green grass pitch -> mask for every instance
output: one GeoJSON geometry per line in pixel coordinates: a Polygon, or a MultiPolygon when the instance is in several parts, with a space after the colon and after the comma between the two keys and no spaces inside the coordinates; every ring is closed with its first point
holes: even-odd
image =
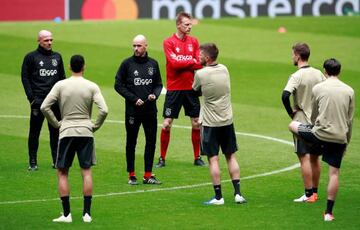
{"type": "MultiPolygon", "coordinates": [[[[296,204],[291,201],[303,193],[302,182],[298,168],[271,175],[256,177],[252,176],[284,169],[299,162],[290,144],[292,137],[287,130],[289,119],[282,105],[280,97],[289,75],[296,70],[291,61],[291,45],[302,40],[311,46],[310,64],[320,69],[325,58],[336,57],[341,61],[343,67],[341,79],[353,87],[357,93],[360,88],[360,17],[281,17],[277,18],[202,20],[194,27],[192,33],[201,42],[215,42],[220,49],[219,62],[227,65],[231,74],[232,96],[235,125],[240,149],[237,154],[241,169],[242,191],[249,203],[237,206],[233,201],[233,189],[227,171],[225,160],[221,157],[221,164],[225,205],[218,207],[208,207],[203,205],[213,194],[207,167],[197,168],[193,166],[190,130],[182,127],[174,127],[171,136],[166,168],[154,170],[158,178],[164,182],[161,186],[127,186],[125,150],[124,104],[124,100],[113,90],[114,76],[121,61],[132,54],[131,43],[133,36],[142,33],[149,39],[149,55],[159,60],[164,83],[165,79],[165,61],[161,42],[175,31],[174,21],[162,20],[158,21],[142,20],[137,21],[67,22],[0,23],[0,198],[0,229],[195,229],[357,229],[360,225],[360,168],[360,150],[359,99],[354,122],[353,138],[342,164],[340,179],[340,187],[334,210],[335,222],[325,224],[321,217],[326,204],[327,165],[322,163],[321,183],[319,189],[320,201],[313,204],[296,204]],[[71,203],[73,224],[54,224],[51,220],[59,215],[61,207],[57,191],[56,173],[50,166],[48,131],[44,123],[38,155],[39,171],[31,173],[27,171],[27,141],[29,108],[20,79],[20,70],[23,58],[26,53],[36,48],[36,33],[42,29],[50,29],[54,35],[54,49],[62,54],[67,69],[71,55],[79,53],[84,55],[86,60],[86,77],[99,84],[109,107],[108,121],[96,135],[98,165],[93,168],[94,184],[94,196],[92,210],[93,222],[89,225],[82,223],[82,187],[79,167],[76,159],[70,171],[71,203]],[[288,141],[283,143],[267,139],[244,135],[244,133],[262,135],[288,141]],[[287,28],[287,33],[277,33],[279,26],[287,28]]],[[[138,140],[136,166],[137,176],[141,178],[143,171],[144,134],[141,130],[138,140]]],[[[189,119],[184,117],[183,113],[174,125],[190,126],[189,119]]],[[[158,102],[160,125],[164,99],[163,95],[158,102]]],[[[160,154],[158,143],[155,158],[160,154]]]]}

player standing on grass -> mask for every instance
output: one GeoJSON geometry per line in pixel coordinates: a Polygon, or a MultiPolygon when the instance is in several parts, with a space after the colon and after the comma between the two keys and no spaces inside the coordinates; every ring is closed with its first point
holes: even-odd
{"type": "Polygon", "coordinates": [[[83,222],[92,222],[90,210],[91,204],[93,185],[91,167],[95,162],[95,154],[93,133],[101,127],[108,113],[108,109],[98,86],[94,83],[83,78],[85,63],[84,58],[80,55],[75,55],[71,57],[70,66],[72,72],[72,76],[65,80],[58,82],[53,88],[43,102],[41,109],[48,121],[56,128],[60,128],[60,137],[56,162],[58,181],[58,187],[63,209],[63,215],[53,220],[53,222],[72,222],[72,217],[70,211],[70,203],[69,199],[70,191],[68,179],[69,169],[71,167],[76,151],[79,161],[83,182],[84,207],[83,212],[83,222]],[[59,103],[62,120],[59,122],[50,108],[54,103],[59,103]],[[91,115],[93,102],[98,108],[98,115],[94,124],[91,120],[91,115]]]}
{"type": "Polygon", "coordinates": [[[126,154],[127,170],[129,174],[129,179],[128,184],[133,185],[138,184],[135,172],[135,150],[140,126],[143,125],[146,140],[144,156],[144,169],[143,184],[162,184],[152,173],[153,162],[156,144],[157,126],[157,109],[156,102],[162,90],[162,82],[158,62],[148,56],[147,49],[148,46],[146,38],[142,35],[137,35],[133,40],[133,44],[134,55],[124,60],[121,64],[116,75],[115,84],[114,88],[119,94],[125,98],[126,102],[125,116],[126,140],[126,154]]]}
{"type": "Polygon", "coordinates": [[[353,117],[355,108],[355,98],[354,91],[351,87],[340,81],[338,77],[341,69],[341,64],[336,59],[332,58],[324,62],[324,67],[327,78],[324,82],[317,84],[312,90],[312,103],[313,111],[311,117],[312,125],[305,123],[301,123],[297,121],[292,121],[289,126],[290,131],[301,138],[319,148],[323,155],[322,160],[329,164],[329,180],[327,190],[327,207],[324,216],[324,221],[333,221],[334,217],[332,212],[339,185],[339,175],[341,162],[351,138],[353,117]]]}
{"type": "MultiPolygon", "coordinates": [[[[29,133],[28,137],[29,171],[34,171],[38,169],[37,154],[39,143],[39,138],[44,118],[43,114],[40,111],[40,107],[43,101],[55,83],[65,78],[65,73],[62,58],[60,54],[52,50],[53,39],[52,32],[45,30],[41,30],[38,34],[38,48],[34,51],[27,54],[24,59],[21,72],[22,82],[28,100],[31,108],[29,133]]],[[[48,127],[50,136],[50,143],[53,167],[55,165],[59,132],[48,123],[48,127]]],[[[54,103],[52,109],[57,119],[60,119],[60,114],[58,105],[54,103]]]]}
{"type": "Polygon", "coordinates": [[[235,153],[237,149],[236,137],[233,122],[233,116],[230,96],[230,77],[227,68],[223,65],[217,63],[218,49],[215,44],[211,43],[200,45],[200,61],[204,68],[196,72],[193,85],[193,89],[201,93],[204,100],[204,104],[202,108],[200,119],[202,126],[201,149],[202,154],[207,155],[209,164],[209,168],[215,193],[215,197],[204,203],[210,205],[220,205],[224,204],[224,198],[222,197],[219,160],[218,154],[220,146],[226,159],[230,176],[234,187],[234,198],[236,203],[246,203],[245,198],[241,195],[240,188],[240,168],[236,159],[235,153]]]}
{"type": "Polygon", "coordinates": [[[164,167],[167,150],[170,140],[170,133],[173,120],[178,118],[181,107],[184,107],[185,115],[190,117],[192,128],[191,135],[194,154],[194,165],[199,166],[203,166],[205,165],[200,156],[200,130],[198,120],[200,108],[200,103],[198,97],[192,89],[192,85],[194,77],[194,70],[202,68],[199,62],[199,45],[198,41],[195,37],[189,36],[192,26],[192,18],[190,14],[181,11],[177,16],[176,21],[177,32],[170,37],[164,40],[163,46],[166,58],[166,69],[167,91],[163,111],[164,120],[160,138],[160,157],[156,167],[164,167]]]}
{"type": "MultiPolygon", "coordinates": [[[[282,95],[282,101],[288,114],[292,120],[301,122],[307,124],[311,124],[310,116],[312,112],[311,103],[311,91],[314,86],[325,79],[325,78],[321,71],[309,66],[308,60],[310,55],[310,47],[305,43],[297,43],[292,48],[293,53],[292,57],[293,63],[299,69],[290,76],[282,95]],[[290,95],[293,94],[293,108],[290,104],[290,95]]],[[[305,190],[305,194],[293,201],[295,202],[315,202],[318,198],[318,189],[320,174],[320,170],[319,153],[306,144],[301,140],[294,136],[294,141],[295,151],[300,162],[301,169],[305,190]]]]}

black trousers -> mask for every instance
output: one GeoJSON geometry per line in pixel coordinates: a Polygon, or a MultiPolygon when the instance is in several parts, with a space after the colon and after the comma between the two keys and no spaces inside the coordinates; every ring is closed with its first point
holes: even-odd
{"type": "Polygon", "coordinates": [[[141,124],[142,124],[145,136],[145,142],[146,140],[144,155],[144,172],[151,172],[152,170],[155,151],[156,146],[157,126],[157,117],[156,113],[152,114],[140,115],[134,116],[126,115],[126,119],[125,124],[127,134],[126,137],[126,150],[127,172],[135,172],[135,150],[137,142],[138,134],[141,124]]]}
{"type": "MultiPolygon", "coordinates": [[[[28,140],[29,165],[30,164],[32,165],[37,164],[37,154],[39,143],[39,138],[42,126],[44,120],[44,116],[40,110],[40,105],[36,104],[31,106],[30,122],[30,126],[28,140]]],[[[57,149],[59,134],[59,130],[52,127],[48,122],[48,128],[50,136],[50,145],[53,164],[55,164],[56,160],[57,149]]],[[[51,108],[58,120],[62,119],[61,118],[60,111],[58,105],[59,104],[54,104],[51,108]]]]}

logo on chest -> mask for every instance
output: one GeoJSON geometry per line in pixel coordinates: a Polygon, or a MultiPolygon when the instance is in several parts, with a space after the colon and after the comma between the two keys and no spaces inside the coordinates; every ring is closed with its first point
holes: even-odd
{"type": "Polygon", "coordinates": [[[40,69],[39,71],[39,75],[43,77],[49,76],[53,76],[57,74],[57,70],[56,69],[54,70],[40,69]]]}
{"type": "Polygon", "coordinates": [[[52,59],[52,64],[55,68],[58,64],[58,63],[56,59],[52,59]]]}
{"type": "Polygon", "coordinates": [[[134,84],[135,86],[148,85],[152,83],[152,79],[146,79],[138,78],[134,78],[134,84]]]}
{"type": "Polygon", "coordinates": [[[193,52],[193,45],[192,44],[188,44],[188,50],[189,52],[193,52]]]}
{"type": "Polygon", "coordinates": [[[149,67],[148,69],[148,73],[151,77],[154,73],[154,68],[153,67],[149,67]]]}

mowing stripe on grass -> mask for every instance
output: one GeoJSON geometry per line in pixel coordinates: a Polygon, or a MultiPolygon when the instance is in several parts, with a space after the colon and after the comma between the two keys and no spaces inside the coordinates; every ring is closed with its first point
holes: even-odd
{"type": "MultiPolygon", "coordinates": [[[[93,195],[93,197],[101,197],[118,196],[136,194],[143,193],[156,192],[177,190],[194,188],[212,185],[211,182],[204,183],[191,185],[178,186],[166,188],[160,188],[145,190],[129,191],[125,192],[111,193],[93,195]]],[[[299,167],[300,167],[300,163],[295,164],[281,169],[245,177],[242,177],[241,180],[246,180],[251,179],[268,176],[285,172],[290,171],[299,167]]],[[[289,145],[293,145],[293,143],[285,140],[280,139],[267,136],[249,133],[236,132],[237,135],[249,136],[251,137],[260,138],[281,143],[289,145]]],[[[40,202],[57,201],[60,199],[58,198],[52,198],[50,199],[24,200],[12,201],[0,201],[0,205],[9,204],[19,204],[40,202]]],[[[28,116],[14,115],[0,115],[0,118],[9,118],[28,119],[28,116]]],[[[173,127],[180,128],[191,129],[191,126],[185,126],[173,125],[173,127]]],[[[124,121],[107,120],[106,122],[111,123],[124,123],[124,121]]],[[[71,199],[83,199],[83,197],[71,197],[71,199]]],[[[229,182],[232,180],[224,180],[221,182],[229,182]]]]}
{"type": "MultiPolygon", "coordinates": [[[[157,192],[168,191],[194,188],[212,185],[212,183],[210,182],[206,182],[208,183],[204,183],[191,185],[178,186],[166,188],[158,188],[146,190],[129,191],[125,192],[117,192],[103,194],[93,195],[93,197],[105,197],[116,196],[129,195],[143,193],[157,192]]],[[[300,166],[299,162],[295,164],[290,166],[282,169],[276,170],[269,172],[258,174],[253,175],[241,178],[242,181],[245,180],[268,176],[281,173],[284,172],[290,171],[299,167],[301,167],[300,166]]],[[[29,203],[42,202],[55,201],[59,201],[60,198],[53,198],[49,199],[45,199],[29,200],[7,201],[4,201],[0,202],[0,205],[9,204],[18,204],[29,203]]],[[[82,199],[84,198],[81,196],[76,197],[71,197],[71,200],[78,199],[82,199]]],[[[222,180],[222,183],[232,181],[229,179],[227,180],[222,180]]]]}
{"type": "MultiPolygon", "coordinates": [[[[293,142],[288,141],[281,139],[267,136],[256,134],[240,132],[236,132],[237,135],[247,136],[252,137],[269,140],[272,141],[281,143],[293,146],[293,142]]],[[[29,119],[29,116],[17,115],[0,115],[0,118],[8,118],[25,119],[29,119]]],[[[113,123],[122,124],[126,123],[124,121],[110,120],[105,120],[105,123],[113,123]]],[[[192,129],[192,127],[190,126],[172,125],[172,127],[179,128],[188,129],[192,129]]],[[[157,126],[162,127],[161,123],[157,126]]]]}

